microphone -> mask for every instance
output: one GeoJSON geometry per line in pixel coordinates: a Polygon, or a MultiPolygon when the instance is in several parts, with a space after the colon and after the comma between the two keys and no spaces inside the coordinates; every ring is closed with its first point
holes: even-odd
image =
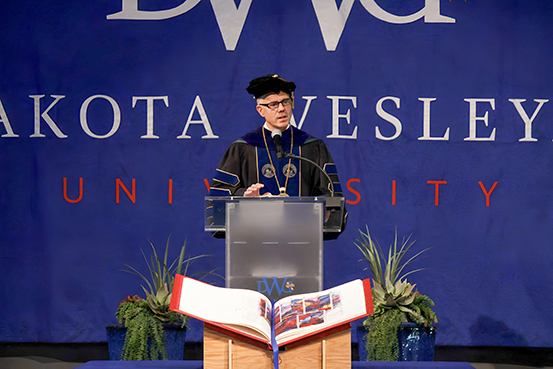
{"type": "Polygon", "coordinates": [[[276,151],[276,156],[279,161],[283,159],[286,155],[282,147],[282,141],[281,139],[282,133],[280,130],[276,129],[272,131],[271,135],[273,139],[275,145],[276,151]]]}
{"type": "Polygon", "coordinates": [[[296,155],[292,153],[285,153],[282,147],[282,139],[281,141],[282,132],[277,129],[272,131],[271,135],[273,139],[276,149],[276,156],[279,161],[283,158],[287,157],[304,161],[308,162],[316,167],[320,171],[324,174],[327,179],[329,183],[330,191],[330,198],[335,196],[334,186],[332,180],[326,171],[319,165],[313,161],[304,157],[296,155]]]}

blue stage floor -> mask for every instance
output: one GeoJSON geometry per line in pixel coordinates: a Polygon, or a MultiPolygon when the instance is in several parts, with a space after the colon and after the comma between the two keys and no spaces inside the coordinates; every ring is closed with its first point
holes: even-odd
{"type": "MultiPolygon", "coordinates": [[[[125,369],[129,368],[146,369],[203,369],[203,361],[125,361],[91,361],[77,367],[80,369],[125,369]]],[[[464,362],[364,362],[352,361],[352,369],[359,368],[368,368],[381,369],[379,368],[418,369],[426,368],[433,369],[474,369],[474,367],[468,363],[464,362]]]]}

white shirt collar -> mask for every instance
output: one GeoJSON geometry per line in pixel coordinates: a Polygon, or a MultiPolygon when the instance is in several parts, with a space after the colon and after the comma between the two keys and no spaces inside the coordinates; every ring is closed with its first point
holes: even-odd
{"type": "MultiPolygon", "coordinates": [[[[263,127],[268,130],[270,131],[270,129],[268,127],[267,122],[265,122],[263,127]]],[[[290,123],[289,123],[285,130],[285,131],[289,129],[290,127],[290,123]]]]}

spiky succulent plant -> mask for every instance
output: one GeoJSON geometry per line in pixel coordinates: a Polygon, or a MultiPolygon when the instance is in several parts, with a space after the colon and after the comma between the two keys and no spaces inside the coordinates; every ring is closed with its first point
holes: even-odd
{"type": "MultiPolygon", "coordinates": [[[[122,360],[149,360],[166,359],[165,343],[163,339],[163,323],[180,324],[183,328],[190,317],[169,310],[171,295],[176,274],[186,275],[191,263],[208,255],[202,255],[185,259],[185,249],[186,243],[181,247],[179,256],[169,265],[168,256],[170,237],[167,241],[163,258],[159,256],[154,246],[150,241],[151,251],[150,259],[141,248],[141,250],[149,272],[149,278],[135,268],[125,264],[127,268],[123,271],[137,275],[146,283],[142,287],[146,295],[146,301],[137,296],[128,295],[126,299],[121,301],[115,315],[119,322],[127,328],[127,333],[123,349],[122,360]],[[150,342],[150,348],[146,345],[150,342]]],[[[199,273],[203,276],[216,274],[212,272],[199,273]]]]}
{"type": "Polygon", "coordinates": [[[404,258],[414,243],[409,237],[398,242],[397,229],[395,235],[394,242],[389,248],[386,257],[379,244],[372,239],[367,226],[366,232],[359,230],[360,237],[355,244],[365,258],[361,260],[367,261],[373,276],[373,289],[372,289],[374,312],[363,324],[370,328],[367,337],[368,360],[397,360],[398,354],[397,332],[401,323],[409,321],[426,326],[438,321],[431,307],[435,304],[429,297],[421,294],[415,290],[415,284],[407,283],[407,276],[422,269],[406,272],[405,268],[428,249],[424,249],[403,262],[404,258]]]}
{"type": "Polygon", "coordinates": [[[421,294],[414,290],[416,284],[411,284],[404,280],[398,280],[394,286],[388,282],[385,290],[378,284],[373,282],[373,302],[376,316],[380,315],[391,309],[397,309],[406,314],[406,320],[412,321],[423,326],[427,326],[438,321],[430,306],[434,306],[434,302],[427,296],[421,294]]]}
{"type": "Polygon", "coordinates": [[[150,293],[143,287],[144,290],[147,297],[146,301],[154,314],[160,321],[165,322],[169,322],[171,319],[172,312],[169,308],[171,298],[171,294],[167,288],[167,284],[163,284],[156,292],[155,294],[150,293]]]}
{"type": "MultiPolygon", "coordinates": [[[[209,255],[202,255],[191,257],[185,259],[185,255],[186,243],[181,247],[179,255],[173,262],[169,263],[168,257],[170,238],[169,236],[162,259],[154,246],[150,241],[151,253],[150,258],[147,257],[145,252],[141,249],[142,254],[148,268],[149,278],[132,266],[125,264],[128,269],[122,270],[138,276],[147,284],[141,286],[146,295],[146,301],[157,318],[163,322],[180,322],[184,319],[183,326],[189,318],[184,316],[179,317],[180,314],[175,313],[169,310],[171,295],[176,274],[187,275],[190,264],[209,255]]],[[[195,273],[200,275],[200,279],[208,275],[214,275],[219,276],[213,271],[202,273],[195,273]]]]}
{"type": "Polygon", "coordinates": [[[411,304],[414,300],[415,294],[412,292],[415,286],[407,282],[407,280],[399,281],[393,284],[388,280],[386,280],[386,289],[381,285],[377,283],[373,283],[373,299],[375,303],[375,307],[379,309],[379,312],[389,309],[397,308],[405,312],[408,312],[407,306],[411,304]]]}

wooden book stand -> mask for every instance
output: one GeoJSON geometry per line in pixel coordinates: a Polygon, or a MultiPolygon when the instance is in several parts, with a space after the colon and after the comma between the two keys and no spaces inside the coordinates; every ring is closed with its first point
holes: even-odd
{"type": "MultiPolygon", "coordinates": [[[[321,369],[351,369],[351,338],[350,327],[349,323],[290,344],[279,350],[279,369],[302,369],[306,368],[321,369]]],[[[273,352],[269,350],[267,346],[260,342],[213,325],[205,322],[204,329],[204,369],[273,369],[273,352]]]]}

